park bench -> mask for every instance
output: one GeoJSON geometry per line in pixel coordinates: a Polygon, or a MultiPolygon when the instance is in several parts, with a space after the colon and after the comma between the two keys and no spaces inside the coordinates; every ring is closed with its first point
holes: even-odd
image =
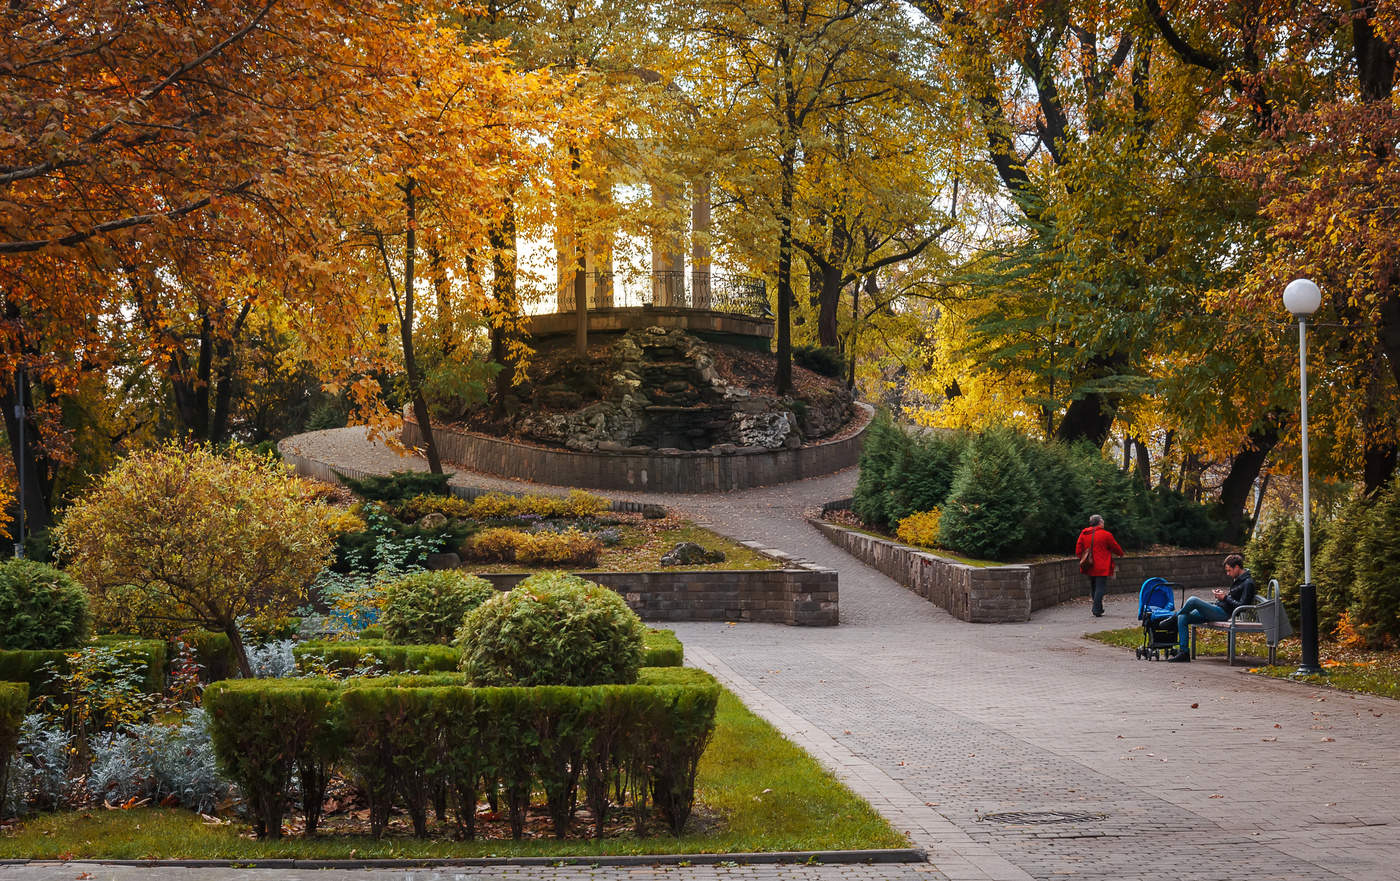
{"type": "Polygon", "coordinates": [[[1193,659],[1196,655],[1196,632],[1199,627],[1227,633],[1227,664],[1233,667],[1236,650],[1236,639],[1239,634],[1264,634],[1268,648],[1268,661],[1271,666],[1277,662],[1277,642],[1292,634],[1292,627],[1285,609],[1279,599],[1279,586],[1277,580],[1271,579],[1268,586],[1268,598],[1254,604],[1240,606],[1233,610],[1228,620],[1193,624],[1191,628],[1190,654],[1193,659]]]}

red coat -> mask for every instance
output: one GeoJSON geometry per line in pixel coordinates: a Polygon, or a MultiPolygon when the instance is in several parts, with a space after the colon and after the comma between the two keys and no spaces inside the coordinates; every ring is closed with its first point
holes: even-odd
{"type": "Polygon", "coordinates": [[[1085,572],[1087,576],[1106,576],[1112,573],[1112,557],[1117,556],[1124,556],[1124,551],[1110,532],[1102,527],[1086,527],[1080,534],[1076,543],[1075,554],[1076,558],[1082,557],[1092,539],[1093,545],[1093,563],[1085,572]]]}

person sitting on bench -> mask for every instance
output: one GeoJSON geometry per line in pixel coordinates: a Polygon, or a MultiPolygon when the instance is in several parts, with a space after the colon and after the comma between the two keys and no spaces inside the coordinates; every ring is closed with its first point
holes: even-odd
{"type": "Polygon", "coordinates": [[[1189,643],[1189,629],[1192,624],[1215,621],[1226,621],[1237,607],[1250,603],[1255,594],[1255,584],[1240,554],[1234,553],[1226,557],[1224,563],[1225,571],[1232,579],[1232,584],[1228,591],[1217,587],[1213,592],[1217,602],[1211,603],[1196,597],[1188,598],[1177,614],[1178,640],[1178,652],[1167,660],[1171,662],[1187,662],[1191,661],[1189,643]]]}

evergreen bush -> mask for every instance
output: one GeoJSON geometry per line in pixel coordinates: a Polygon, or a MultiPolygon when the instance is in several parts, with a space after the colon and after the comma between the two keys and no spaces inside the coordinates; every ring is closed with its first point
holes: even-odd
{"type": "Polygon", "coordinates": [[[1030,473],[1018,454],[1017,445],[1012,433],[1005,429],[994,429],[981,433],[971,441],[964,455],[941,515],[939,542],[944,547],[974,557],[994,559],[1022,548],[1028,535],[1027,500],[1033,498],[1035,489],[1030,473]]]}
{"type": "Polygon", "coordinates": [[[845,358],[836,346],[797,345],[792,348],[792,357],[794,363],[822,376],[839,379],[844,377],[846,368],[845,358]]]}
{"type": "Polygon", "coordinates": [[[1377,495],[1361,538],[1359,559],[1366,563],[1360,570],[1348,616],[1356,632],[1370,647],[1390,646],[1400,635],[1400,480],[1394,480],[1377,495]]]}
{"type": "Polygon", "coordinates": [[[389,642],[400,644],[448,643],[453,639],[466,614],[498,593],[491,583],[480,577],[453,570],[436,570],[410,573],[390,583],[387,587],[379,621],[389,642]]]}
{"type": "Polygon", "coordinates": [[[645,635],[642,668],[661,667],[679,667],[683,665],[683,645],[672,630],[662,629],[648,629],[645,635]]]}
{"type": "Polygon", "coordinates": [[[1317,591],[1319,636],[1324,639],[1335,635],[1342,616],[1354,604],[1355,587],[1365,566],[1357,564],[1362,561],[1364,534],[1370,522],[1371,500],[1361,493],[1356,493],[1348,499],[1327,531],[1326,541],[1320,543],[1318,552],[1313,562],[1313,576],[1317,591]]]}
{"type": "Polygon", "coordinates": [[[90,620],[87,596],[84,590],[73,578],[53,566],[28,560],[11,559],[0,564],[0,649],[33,650],[73,648],[81,644],[89,636],[90,620]]]}
{"type": "Polygon", "coordinates": [[[882,409],[867,428],[860,457],[857,484],[853,494],[852,509],[863,521],[878,528],[888,528],[893,524],[886,514],[887,494],[887,479],[893,475],[893,466],[903,457],[910,442],[908,435],[896,425],[888,413],[882,409]]]}
{"type": "Polygon", "coordinates": [[[385,502],[399,502],[422,495],[446,496],[450,494],[448,485],[451,475],[419,471],[396,471],[387,476],[373,475],[358,479],[337,473],[337,477],[353,492],[367,500],[385,502]]]}
{"type": "Polygon", "coordinates": [[[907,516],[941,507],[947,500],[967,442],[966,434],[951,432],[932,432],[921,436],[908,435],[890,466],[884,482],[883,512],[889,524],[894,525],[907,516]]]}
{"type": "Polygon", "coordinates": [[[524,579],[513,590],[490,599],[468,615],[456,641],[462,652],[462,667],[477,685],[586,685],[633,682],[642,660],[645,630],[640,620],[615,591],[561,572],[550,572],[524,579]]]}

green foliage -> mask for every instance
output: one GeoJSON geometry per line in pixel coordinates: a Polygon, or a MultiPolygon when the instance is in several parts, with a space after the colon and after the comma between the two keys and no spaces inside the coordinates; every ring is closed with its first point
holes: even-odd
{"type": "Polygon", "coordinates": [[[994,559],[1023,547],[1028,535],[1028,500],[1035,498],[1035,487],[1028,469],[1018,454],[1012,433],[1004,429],[994,429],[982,433],[973,439],[964,455],[941,515],[939,540],[942,546],[975,557],[994,559]]]}
{"type": "Polygon", "coordinates": [[[90,737],[100,731],[110,731],[144,721],[156,705],[156,697],[163,691],[166,647],[162,641],[139,641],[134,644],[119,638],[109,638],[67,653],[61,661],[51,661],[37,672],[45,676],[43,699],[39,703],[39,711],[52,723],[57,724],[74,736],[76,750],[83,755],[90,737]]]}
{"type": "Polygon", "coordinates": [[[1400,635],[1400,481],[1394,480],[1376,497],[1360,541],[1358,558],[1361,564],[1349,617],[1356,632],[1371,648],[1393,644],[1400,635]]]}
{"type": "Polygon", "coordinates": [[[886,512],[887,478],[910,444],[909,436],[894,423],[888,412],[881,410],[867,429],[860,456],[858,478],[852,501],[852,510],[865,522],[879,528],[887,528],[893,525],[886,512]]]}
{"type": "MultiPolygon", "coordinates": [[[[1313,575],[1317,591],[1319,635],[1325,638],[1335,633],[1342,616],[1354,603],[1357,583],[1368,566],[1363,549],[1364,534],[1371,520],[1371,500],[1361,493],[1356,493],[1347,500],[1328,530],[1325,541],[1319,543],[1319,550],[1313,561],[1313,575]]],[[[1358,607],[1358,615],[1364,614],[1358,607]]]]}
{"type": "Polygon", "coordinates": [[[641,668],[662,667],[680,667],[683,663],[683,646],[672,630],[656,629],[648,629],[644,638],[644,653],[641,668]]]}
{"type": "Polygon", "coordinates": [[[642,660],[645,626],[615,591],[562,572],[544,572],[525,579],[512,590],[488,600],[468,616],[456,640],[462,652],[462,667],[478,685],[584,685],[633,682],[642,660]]]}
{"type": "Polygon", "coordinates": [[[304,768],[311,772],[305,776],[316,779],[315,767],[328,767],[343,748],[343,728],[339,721],[338,689],[332,680],[297,679],[228,680],[211,685],[204,694],[204,705],[209,717],[211,737],[221,772],[238,784],[247,802],[258,838],[281,838],[288,786],[293,770],[304,768]]]}
{"type": "Polygon", "coordinates": [[[237,673],[237,662],[230,639],[225,633],[203,630],[194,630],[181,636],[193,649],[196,661],[202,667],[201,678],[206,682],[214,682],[229,678],[237,673]]]}
{"type": "Polygon", "coordinates": [[[90,620],[87,597],[82,587],[64,572],[49,565],[28,560],[8,560],[0,564],[0,649],[22,650],[71,648],[79,645],[89,636],[90,620]]]}
{"type": "Polygon", "coordinates": [[[419,471],[396,471],[387,476],[371,475],[359,480],[342,474],[336,474],[346,486],[364,499],[383,502],[399,502],[421,495],[450,495],[448,484],[451,475],[419,471]]]}
{"type": "Polygon", "coordinates": [[[486,579],[452,570],[413,572],[390,583],[386,591],[383,609],[379,620],[389,641],[399,644],[448,643],[454,638],[467,613],[495,595],[497,590],[486,579]]]}
{"type": "Polygon", "coordinates": [[[838,348],[834,346],[799,345],[792,348],[792,357],[794,363],[822,376],[839,379],[845,377],[846,367],[845,360],[838,348]]]}
{"type": "Polygon", "coordinates": [[[712,732],[720,688],[702,671],[671,668],[648,670],[641,685],[469,688],[448,677],[387,677],[356,680],[343,688],[333,680],[236,680],[212,685],[204,697],[220,767],[243,788],[260,836],[279,836],[291,771],[312,760],[325,770],[343,761],[369,797],[372,833],[380,834],[394,805],[401,804],[411,817],[417,835],[426,835],[427,810],[438,792],[450,792],[459,825],[470,838],[483,778],[500,786],[516,837],[520,838],[531,792],[543,790],[556,834],[562,837],[577,808],[581,779],[601,829],[611,788],[641,807],[650,798],[672,830],[679,834],[692,807],[699,759],[712,732]]]}
{"type": "Polygon", "coordinates": [[[347,672],[372,668],[380,672],[396,672],[415,671],[425,673],[457,670],[461,660],[459,651],[451,646],[435,644],[406,645],[364,639],[341,641],[308,641],[293,646],[293,654],[299,670],[307,673],[316,671],[347,672]]]}
{"type": "MultiPolygon", "coordinates": [[[[0,651],[0,681],[21,682],[27,683],[32,696],[53,694],[61,686],[55,677],[66,675],[69,669],[69,655],[80,653],[81,649],[72,649],[0,651]]],[[[140,681],[146,693],[158,694],[164,689],[164,672],[167,659],[167,646],[162,640],[144,640],[127,637],[105,636],[98,638],[99,643],[109,648],[125,663],[139,665],[141,672],[140,681]]]]}
{"type": "Polygon", "coordinates": [[[29,690],[27,684],[20,682],[0,682],[0,820],[5,817],[4,809],[7,800],[9,763],[18,743],[21,728],[27,707],[29,690]]]}
{"type": "Polygon", "coordinates": [[[891,526],[912,514],[940,508],[947,500],[967,443],[967,436],[958,433],[938,432],[915,436],[910,436],[886,474],[884,512],[891,526]]]}

